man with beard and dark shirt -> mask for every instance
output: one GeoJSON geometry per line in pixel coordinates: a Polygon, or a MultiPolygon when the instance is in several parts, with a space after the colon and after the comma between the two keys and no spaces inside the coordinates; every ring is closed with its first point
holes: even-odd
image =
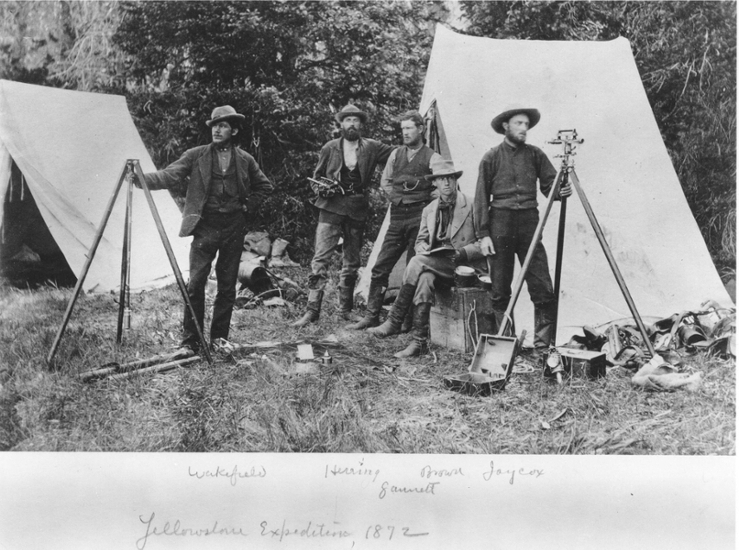
{"type": "MultiPolygon", "coordinates": [[[[539,221],[537,205],[537,179],[543,195],[549,196],[557,171],[542,150],[526,143],[527,132],[541,120],[539,110],[531,108],[514,107],[504,111],[492,120],[491,125],[496,132],[505,136],[502,143],[485,153],[480,164],[474,202],[476,232],[483,254],[492,256],[492,304],[496,323],[500,327],[511,296],[515,257],[523,264],[539,221]]],[[[540,240],[536,246],[525,280],[535,309],[534,348],[540,358],[554,340],[553,330],[557,308],[557,298],[554,293],[545,250],[540,240]]],[[[573,193],[568,182],[559,191],[559,197],[567,197],[573,193]]]]}
{"type": "Polygon", "coordinates": [[[184,197],[185,201],[180,237],[193,236],[189,257],[190,273],[187,291],[197,319],[192,318],[189,308],[185,307],[182,346],[197,352],[200,345],[195,322],[202,331],[204,322],[205,288],[212,264],[217,254],[216,269],[217,289],[210,331],[211,345],[219,339],[228,340],[232,312],[235,301],[238,270],[249,214],[272,189],[272,185],[260,169],[254,158],[233,143],[245,117],[230,106],[216,107],[206,124],[211,129],[212,143],[187,150],[179,159],[162,170],[143,175],[149,189],[168,189],[176,196],[184,197]]]}
{"type": "Polygon", "coordinates": [[[431,163],[441,161],[441,156],[423,143],[424,121],[420,113],[411,110],[400,116],[399,120],[404,143],[390,154],[381,179],[381,186],[390,200],[390,221],[378,256],[373,267],[368,295],[366,314],[358,323],[347,326],[348,329],[360,330],[379,325],[379,317],[390,275],[395,265],[404,252],[407,252],[406,262],[410,262],[415,253],[414,248],[419,229],[423,209],[432,199],[433,183],[424,177],[431,175],[431,163]]]}
{"type": "Polygon", "coordinates": [[[341,137],[330,141],[323,146],[313,176],[313,180],[327,179],[337,183],[332,187],[325,187],[312,182],[313,191],[318,195],[313,204],[320,210],[315,240],[315,247],[308,284],[309,290],[307,310],[302,317],[290,326],[300,328],[319,319],[331,255],[342,237],[343,263],[339,283],[339,302],[342,319],[349,321],[357,321],[352,314],[354,289],[361,261],[360,257],[366,220],[369,212],[368,192],[375,167],[386,162],[394,147],[361,136],[362,127],[367,121],[367,114],[353,105],[347,105],[334,116],[341,129],[341,137]]]}

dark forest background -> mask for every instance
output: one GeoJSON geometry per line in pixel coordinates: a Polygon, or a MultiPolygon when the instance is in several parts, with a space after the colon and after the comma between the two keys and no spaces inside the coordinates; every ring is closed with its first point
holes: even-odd
{"type": "MultiPolygon", "coordinates": [[[[416,0],[364,2],[3,2],[0,6],[0,78],[72,89],[125,95],[134,120],[157,166],[162,168],[188,148],[211,140],[205,123],[214,105],[231,104],[247,117],[240,145],[257,159],[278,190],[261,208],[254,226],[291,241],[290,255],[303,261],[311,256],[314,216],[305,177],[312,173],[320,146],[335,133],[332,114],[350,101],[372,114],[367,135],[396,144],[400,135],[392,116],[418,105],[437,21],[464,33],[495,38],[553,40],[609,40],[622,35],[629,40],[653,111],[688,201],[721,276],[727,281],[736,276],[736,2],[537,2],[436,2],[416,0]]],[[[381,216],[382,199],[378,193],[372,201],[381,216]]],[[[380,217],[375,214],[369,237],[373,239],[380,217]]]]}

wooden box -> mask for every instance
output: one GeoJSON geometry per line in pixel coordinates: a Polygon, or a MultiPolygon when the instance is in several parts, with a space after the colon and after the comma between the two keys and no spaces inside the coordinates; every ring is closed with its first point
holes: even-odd
{"type": "Polygon", "coordinates": [[[493,334],[492,300],[489,291],[479,288],[452,288],[437,288],[435,292],[435,303],[430,312],[430,341],[435,344],[466,352],[473,351],[479,334],[493,334]]]}
{"type": "Polygon", "coordinates": [[[606,361],[604,352],[574,349],[562,347],[558,347],[557,350],[560,354],[565,371],[572,377],[587,378],[593,379],[606,376],[606,361]]]}

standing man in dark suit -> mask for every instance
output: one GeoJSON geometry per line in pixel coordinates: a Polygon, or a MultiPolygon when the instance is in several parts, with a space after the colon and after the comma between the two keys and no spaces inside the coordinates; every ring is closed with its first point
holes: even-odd
{"type": "Polygon", "coordinates": [[[354,289],[361,261],[360,257],[366,220],[369,212],[369,204],[367,197],[375,167],[386,162],[393,147],[362,136],[362,127],[367,121],[367,114],[353,105],[347,105],[334,116],[341,129],[341,137],[328,142],[322,147],[313,177],[320,182],[322,177],[335,182],[333,186],[326,187],[313,183],[312,187],[317,196],[314,204],[319,210],[319,217],[315,240],[315,247],[308,284],[309,290],[307,310],[303,316],[290,326],[299,328],[319,319],[331,254],[339,242],[339,238],[343,238],[343,263],[339,284],[340,311],[344,320],[354,321],[352,314],[354,289]]]}
{"type": "Polygon", "coordinates": [[[348,325],[349,329],[360,330],[379,325],[379,316],[391,272],[403,253],[407,252],[406,263],[410,262],[415,253],[414,248],[420,225],[422,211],[432,200],[431,196],[434,186],[426,177],[432,173],[431,164],[442,160],[440,155],[424,144],[424,120],[420,113],[412,111],[402,114],[399,118],[404,144],[391,152],[381,179],[381,186],[390,200],[390,219],[379,254],[372,269],[371,281],[368,293],[367,308],[364,318],[356,324],[348,325]]]}
{"type": "Polygon", "coordinates": [[[187,306],[184,313],[182,346],[197,352],[200,344],[195,323],[203,330],[205,302],[205,288],[213,261],[217,255],[216,267],[217,289],[210,331],[211,346],[216,340],[228,338],[233,306],[235,301],[238,270],[249,215],[264,197],[272,191],[272,184],[260,169],[254,158],[233,143],[245,118],[229,105],[214,108],[211,119],[205,122],[211,129],[213,143],[187,150],[179,159],[163,170],[143,175],[149,189],[168,189],[176,196],[185,197],[185,202],[180,237],[193,236],[189,255],[190,275],[187,291],[196,316],[194,320],[187,306]]]}

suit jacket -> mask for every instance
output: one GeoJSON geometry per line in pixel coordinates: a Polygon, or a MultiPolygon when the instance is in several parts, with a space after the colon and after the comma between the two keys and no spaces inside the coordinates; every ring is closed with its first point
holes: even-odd
{"type": "MultiPolygon", "coordinates": [[[[475,234],[473,204],[470,198],[458,191],[450,228],[452,245],[457,249],[464,249],[468,259],[467,263],[476,268],[487,272],[487,267],[485,257],[482,253],[475,234]]],[[[431,250],[442,245],[436,240],[437,225],[437,216],[440,199],[436,199],[423,209],[420,227],[415,246],[417,253],[422,254],[419,248],[419,244],[428,243],[431,250]]]]}
{"type": "MultiPolygon", "coordinates": [[[[369,138],[361,138],[360,145],[357,155],[357,164],[364,194],[350,196],[336,195],[329,198],[317,197],[313,204],[317,207],[335,213],[349,215],[358,219],[366,217],[369,204],[365,195],[370,186],[373,173],[377,164],[385,164],[394,147],[369,138]]],[[[318,179],[323,176],[340,182],[340,173],[344,161],[343,157],[342,138],[337,138],[326,143],[322,148],[319,155],[319,160],[313,174],[313,179],[318,179]]],[[[313,190],[316,191],[316,185],[312,184],[313,190]]]]}
{"type": "MultiPolygon", "coordinates": [[[[169,189],[174,196],[180,196],[185,198],[182,222],[179,235],[183,237],[191,235],[195,227],[202,217],[203,208],[209,193],[211,184],[213,151],[215,146],[211,144],[197,147],[188,150],[177,160],[162,170],[144,175],[145,180],[150,189],[169,189]]],[[[271,183],[261,170],[253,157],[238,147],[234,147],[233,154],[235,160],[240,200],[245,207],[249,203],[254,206],[274,189],[271,183]]]]}

